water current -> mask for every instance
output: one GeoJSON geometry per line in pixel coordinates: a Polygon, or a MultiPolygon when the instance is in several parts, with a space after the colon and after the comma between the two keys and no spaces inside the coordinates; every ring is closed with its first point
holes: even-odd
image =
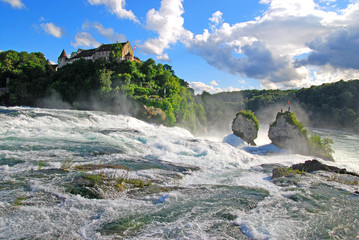
{"type": "MultiPolygon", "coordinates": [[[[271,179],[272,168],[280,166],[288,166],[314,158],[310,156],[303,156],[279,149],[269,143],[264,135],[258,142],[264,143],[257,147],[250,147],[229,133],[220,138],[196,137],[186,130],[178,127],[170,128],[147,123],[125,115],[114,115],[103,112],[0,107],[0,239],[359,239],[359,194],[358,179],[352,176],[321,172],[271,179]],[[103,180],[103,176],[117,183],[117,190],[104,183],[100,189],[94,186],[103,180]],[[119,179],[142,181],[142,185],[128,184],[123,186],[119,179]]],[[[334,138],[335,162],[323,162],[359,173],[359,136],[352,133],[325,129],[310,129],[321,136],[334,138]]]]}

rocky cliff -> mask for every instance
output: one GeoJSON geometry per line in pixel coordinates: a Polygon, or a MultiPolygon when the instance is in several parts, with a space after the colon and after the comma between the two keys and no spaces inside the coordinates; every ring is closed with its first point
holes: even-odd
{"type": "Polygon", "coordinates": [[[258,130],[258,122],[256,118],[252,112],[242,111],[237,114],[237,115],[232,124],[232,130],[235,135],[239,137],[246,142],[251,145],[256,146],[255,142],[253,141],[257,138],[258,130]]]}
{"type": "Polygon", "coordinates": [[[269,129],[268,136],[274,145],[280,148],[289,149],[300,154],[308,154],[310,151],[310,146],[307,137],[307,133],[303,125],[298,122],[293,112],[287,112],[281,113],[279,112],[276,117],[276,121],[271,124],[269,129]]]}
{"type": "Polygon", "coordinates": [[[305,128],[303,123],[298,122],[296,117],[294,113],[288,111],[284,113],[279,112],[276,117],[276,120],[270,126],[268,134],[269,139],[271,140],[273,144],[280,148],[292,150],[293,152],[304,155],[311,155],[319,157],[327,160],[334,161],[332,155],[333,151],[330,146],[333,140],[326,138],[323,140],[317,135],[312,135],[309,139],[308,132],[305,128]]]}

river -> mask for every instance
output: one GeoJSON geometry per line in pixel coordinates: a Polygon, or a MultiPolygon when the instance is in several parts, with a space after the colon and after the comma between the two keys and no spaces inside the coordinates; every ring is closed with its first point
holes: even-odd
{"type": "MultiPolygon", "coordinates": [[[[178,127],[170,128],[147,123],[125,115],[114,115],[102,112],[11,107],[0,107],[0,239],[7,239],[359,239],[359,195],[354,192],[359,191],[358,178],[322,172],[292,176],[271,180],[271,171],[275,166],[288,166],[314,158],[310,156],[303,156],[279,149],[268,143],[262,131],[259,147],[248,147],[229,133],[221,138],[196,137],[186,130],[178,127]],[[129,179],[141,179],[151,186],[128,188],[114,194],[104,191],[103,198],[92,198],[69,190],[78,179],[89,174],[112,176],[113,180],[125,176],[129,179]],[[106,168],[79,170],[81,166],[95,166],[123,166],[123,168],[106,168]]],[[[323,162],[359,173],[359,136],[348,132],[324,129],[311,129],[311,131],[334,140],[335,162],[323,162]]]]}

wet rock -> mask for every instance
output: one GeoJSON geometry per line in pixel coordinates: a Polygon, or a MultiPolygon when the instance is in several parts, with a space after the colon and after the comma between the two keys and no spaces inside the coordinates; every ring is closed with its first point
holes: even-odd
{"type": "Polygon", "coordinates": [[[165,112],[160,109],[161,108],[156,108],[152,106],[148,107],[144,105],[144,110],[146,115],[148,119],[149,120],[154,121],[156,123],[161,123],[165,121],[166,117],[166,116],[165,112]]]}
{"type": "Polygon", "coordinates": [[[308,131],[305,127],[303,123],[298,122],[297,118],[293,112],[288,112],[288,111],[284,113],[280,112],[277,114],[275,122],[271,123],[269,129],[268,136],[274,145],[280,148],[284,149],[288,149],[296,153],[304,155],[310,155],[322,158],[323,159],[331,161],[335,161],[334,160],[331,154],[333,152],[330,146],[331,139],[324,139],[323,142],[319,136],[311,138],[308,137],[308,131]]]}
{"type": "Polygon", "coordinates": [[[349,172],[344,168],[341,169],[336,167],[323,164],[317,160],[313,159],[314,160],[308,160],[304,162],[306,163],[295,164],[290,167],[294,170],[296,170],[304,172],[312,172],[322,170],[320,171],[325,171],[332,172],[340,174],[346,174],[355,176],[359,177],[359,175],[355,173],[351,172],[349,172]]]}
{"type": "Polygon", "coordinates": [[[280,113],[280,112],[276,115],[276,120],[270,126],[268,134],[269,139],[271,140],[273,144],[280,148],[289,149],[301,154],[306,154],[310,152],[310,147],[305,133],[303,133],[301,128],[296,122],[296,118],[293,122],[293,117],[295,118],[291,112],[280,113]]]}
{"type": "Polygon", "coordinates": [[[301,174],[304,173],[297,170],[293,170],[292,168],[276,168],[272,170],[272,179],[273,179],[285,176],[292,176],[297,174],[301,174]]]}
{"type": "Polygon", "coordinates": [[[234,134],[242,139],[246,142],[251,145],[256,146],[255,142],[254,141],[257,137],[258,131],[257,127],[257,123],[251,118],[246,117],[246,115],[240,113],[243,113],[241,112],[239,113],[238,113],[232,124],[232,130],[234,134]]]}
{"type": "Polygon", "coordinates": [[[341,174],[346,174],[354,176],[359,177],[359,174],[354,173],[352,172],[348,172],[345,168],[341,169],[336,167],[323,164],[317,160],[313,159],[314,160],[308,160],[304,162],[306,163],[295,164],[293,165],[289,168],[276,168],[272,170],[272,179],[278,178],[280,177],[298,174],[309,173],[316,171],[324,171],[336,173],[341,174]]]}

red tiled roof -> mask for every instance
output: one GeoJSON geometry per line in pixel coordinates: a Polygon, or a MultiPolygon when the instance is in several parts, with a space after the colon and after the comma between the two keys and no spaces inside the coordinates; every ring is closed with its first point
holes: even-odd
{"type": "Polygon", "coordinates": [[[64,49],[63,50],[60,55],[59,58],[68,58],[64,49]]]}

